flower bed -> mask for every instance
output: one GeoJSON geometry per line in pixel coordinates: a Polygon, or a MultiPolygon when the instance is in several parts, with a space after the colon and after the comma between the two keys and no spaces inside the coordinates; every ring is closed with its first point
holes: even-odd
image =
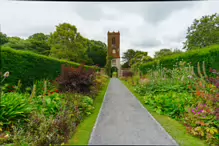
{"type": "Polygon", "coordinates": [[[148,83],[141,84],[139,77],[131,78],[127,79],[127,82],[133,86],[136,93],[143,96],[145,104],[150,105],[156,113],[166,115],[183,123],[186,127],[188,132],[195,136],[205,140],[210,144],[215,145],[219,143],[219,92],[218,79],[219,75],[216,70],[211,69],[210,72],[214,74],[210,78],[206,75],[205,70],[201,71],[198,63],[198,77],[194,72],[193,67],[189,64],[184,63],[186,62],[180,62],[176,67],[171,70],[164,68],[159,69],[148,72],[147,76],[150,80],[148,83]]]}
{"type": "MultiPolygon", "coordinates": [[[[72,74],[64,77],[71,79],[72,83],[76,84],[78,89],[82,86],[77,86],[83,83],[87,85],[85,90],[80,90],[73,87],[69,86],[63,89],[64,83],[63,75],[59,76],[57,81],[40,80],[35,82],[32,88],[27,87],[25,92],[19,89],[23,86],[19,80],[18,85],[11,86],[7,84],[4,84],[1,88],[0,116],[0,144],[12,143],[15,145],[38,145],[61,144],[67,142],[72,136],[76,128],[84,118],[92,114],[94,108],[93,101],[106,82],[108,78],[107,76],[96,75],[95,72],[90,73],[90,71],[84,69],[82,64],[79,69],[68,68],[67,71],[71,70],[72,74]],[[94,77],[88,79],[85,75],[88,74],[94,77]],[[77,74],[77,78],[73,79],[73,76],[77,74]],[[93,84],[86,84],[87,82],[91,82],[93,84]],[[79,82],[78,78],[82,79],[79,82]]],[[[7,79],[11,77],[9,74],[3,75],[2,82],[7,82],[7,79]]],[[[65,73],[66,67],[62,72],[64,75],[65,73]]]]}

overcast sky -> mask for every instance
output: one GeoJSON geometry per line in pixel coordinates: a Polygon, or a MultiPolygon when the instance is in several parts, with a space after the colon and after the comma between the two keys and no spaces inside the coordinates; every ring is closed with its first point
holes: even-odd
{"type": "Polygon", "coordinates": [[[148,52],[150,56],[153,56],[155,51],[157,51],[163,48],[182,48],[182,43],[185,39],[187,29],[196,17],[198,19],[204,15],[210,15],[214,13],[219,13],[219,0],[209,1],[196,1],[184,2],[180,1],[172,2],[128,2],[124,3],[120,2],[95,2],[97,3],[84,2],[28,2],[0,0],[0,17],[1,31],[9,36],[17,36],[25,38],[35,33],[42,32],[48,34],[54,31],[56,25],[66,22],[76,26],[81,34],[86,38],[107,42],[107,31],[120,31],[121,36],[120,41],[121,54],[129,48],[136,49],[148,52]]]}

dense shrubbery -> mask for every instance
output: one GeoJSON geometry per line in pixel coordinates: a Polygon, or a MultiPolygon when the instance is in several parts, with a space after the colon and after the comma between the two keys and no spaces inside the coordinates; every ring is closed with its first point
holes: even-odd
{"type": "MultiPolygon", "coordinates": [[[[0,113],[0,144],[12,143],[16,145],[38,145],[61,144],[67,142],[74,132],[76,128],[81,121],[86,117],[92,113],[94,109],[94,103],[95,97],[103,86],[107,83],[108,76],[94,75],[92,80],[89,80],[90,71],[84,69],[83,65],[81,65],[80,68],[71,70],[71,75],[75,74],[78,77],[74,78],[75,79],[71,78],[71,82],[77,84],[77,88],[71,88],[70,87],[71,91],[75,90],[75,92],[80,91],[79,93],[73,93],[65,92],[66,90],[62,90],[62,92],[58,90],[59,84],[54,81],[43,80],[35,81],[33,87],[26,88],[26,92],[21,92],[20,88],[24,85],[19,81],[17,86],[11,86],[5,84],[2,86],[3,90],[1,98],[0,113]],[[84,88],[89,89],[89,95],[81,94],[84,88]],[[84,87],[80,84],[83,83],[88,86],[84,87]],[[80,81],[77,82],[79,77],[80,81]],[[89,85],[86,83],[90,83],[89,85]]],[[[8,77],[4,75],[2,82],[7,82],[13,75],[13,74],[8,77]]],[[[59,82],[66,80],[59,78],[59,82]]],[[[92,70],[92,76],[94,73],[92,70]]]]}
{"type": "Polygon", "coordinates": [[[159,66],[164,67],[169,69],[173,69],[175,67],[173,63],[175,62],[182,61],[190,62],[191,63],[190,65],[194,66],[194,69],[195,73],[198,73],[197,67],[197,63],[200,62],[200,63],[205,62],[206,71],[207,75],[211,75],[209,71],[211,67],[212,68],[219,69],[219,64],[218,66],[219,58],[219,45],[213,45],[215,46],[208,47],[206,48],[189,51],[188,52],[174,55],[160,58],[161,59],[157,60],[144,64],[140,65],[139,70],[144,74],[148,73],[151,69],[154,70],[156,70],[158,65],[159,66]]]}
{"type": "Polygon", "coordinates": [[[123,71],[123,77],[132,77],[133,76],[133,72],[129,71],[123,71]]]}
{"type": "MultiPolygon", "coordinates": [[[[7,83],[11,85],[15,85],[18,81],[19,80],[26,86],[32,86],[34,81],[39,80],[47,79],[50,80],[54,80],[61,72],[61,65],[64,64],[68,66],[77,67],[80,65],[80,64],[63,60],[60,60],[41,55],[36,54],[31,52],[16,50],[6,47],[2,47],[1,50],[1,62],[0,66],[1,72],[9,71],[9,69],[12,76],[8,78],[7,83]]],[[[90,68],[97,69],[94,67],[85,66],[86,69],[90,68]]]]}
{"type": "Polygon", "coordinates": [[[85,70],[84,66],[82,65],[77,68],[70,67],[66,67],[62,66],[62,72],[61,74],[56,80],[59,85],[59,87],[60,91],[65,92],[71,92],[86,93],[90,93],[90,88],[93,84],[95,82],[93,82],[95,78],[95,71],[90,69],[89,70],[85,70]]]}
{"type": "Polygon", "coordinates": [[[198,136],[205,140],[210,144],[219,144],[219,109],[218,111],[219,103],[219,88],[217,85],[219,75],[218,75],[216,70],[209,70],[214,73],[210,79],[209,79],[205,72],[201,73],[199,64],[197,65],[198,77],[194,72],[193,68],[189,63],[181,62],[172,69],[162,68],[158,68],[155,70],[150,70],[147,75],[150,80],[151,81],[144,84],[140,84],[139,77],[130,78],[126,81],[133,86],[135,91],[144,98],[144,103],[150,105],[154,111],[160,114],[164,114],[169,116],[183,123],[187,128],[188,132],[195,136],[198,136]]]}

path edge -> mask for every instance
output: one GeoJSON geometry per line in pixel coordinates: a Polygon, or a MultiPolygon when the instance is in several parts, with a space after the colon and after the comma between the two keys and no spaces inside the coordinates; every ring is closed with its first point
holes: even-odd
{"type": "Polygon", "coordinates": [[[90,145],[90,143],[93,138],[95,129],[99,120],[100,115],[102,111],[103,105],[105,101],[106,96],[108,91],[109,86],[111,82],[111,77],[110,80],[107,86],[106,92],[105,92],[102,104],[101,103],[101,108],[99,110],[98,116],[97,117],[93,128],[91,133],[90,138],[88,142],[88,145],[90,145]]]}
{"type": "Polygon", "coordinates": [[[172,142],[176,144],[176,146],[180,146],[179,145],[176,141],[174,138],[173,140],[173,138],[162,126],[151,114],[142,104],[139,100],[128,88],[120,79],[119,80],[131,94],[135,99],[137,99],[138,102],[141,106],[143,108],[149,113],[149,115],[155,122],[161,130],[161,131],[165,132],[167,136],[172,142]]]}

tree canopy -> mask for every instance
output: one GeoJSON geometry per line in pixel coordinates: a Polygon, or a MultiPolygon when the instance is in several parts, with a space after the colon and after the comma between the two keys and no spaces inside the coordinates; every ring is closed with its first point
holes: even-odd
{"type": "Polygon", "coordinates": [[[127,51],[123,53],[123,58],[122,56],[124,63],[122,66],[124,68],[128,68],[134,65],[136,66],[137,65],[143,62],[145,63],[153,60],[150,56],[149,57],[147,52],[145,52],[137,50],[136,51],[132,49],[128,49],[127,51]]]}
{"type": "Polygon", "coordinates": [[[171,55],[175,54],[182,53],[182,51],[178,49],[174,49],[172,52],[172,49],[167,49],[165,48],[160,50],[155,52],[154,58],[157,59],[162,57],[171,55]]]}
{"type": "Polygon", "coordinates": [[[16,36],[12,37],[8,37],[8,36],[2,33],[0,33],[0,45],[3,45],[8,46],[14,49],[21,50],[25,50],[32,51],[39,54],[50,56],[61,59],[63,59],[80,63],[84,63],[88,65],[97,65],[101,67],[104,67],[106,63],[107,49],[107,45],[104,43],[100,41],[94,40],[88,40],[90,39],[84,37],[78,32],[77,27],[68,23],[63,23],[56,26],[56,30],[53,32],[49,34],[45,34],[40,32],[34,34],[30,36],[26,39],[22,39],[22,38],[16,36]]]}
{"type": "Polygon", "coordinates": [[[184,49],[188,50],[192,50],[198,48],[203,48],[211,45],[218,44],[219,44],[219,14],[216,13],[216,14],[204,16],[200,19],[195,19],[192,25],[188,28],[187,33],[186,40],[184,43],[184,49]]]}

